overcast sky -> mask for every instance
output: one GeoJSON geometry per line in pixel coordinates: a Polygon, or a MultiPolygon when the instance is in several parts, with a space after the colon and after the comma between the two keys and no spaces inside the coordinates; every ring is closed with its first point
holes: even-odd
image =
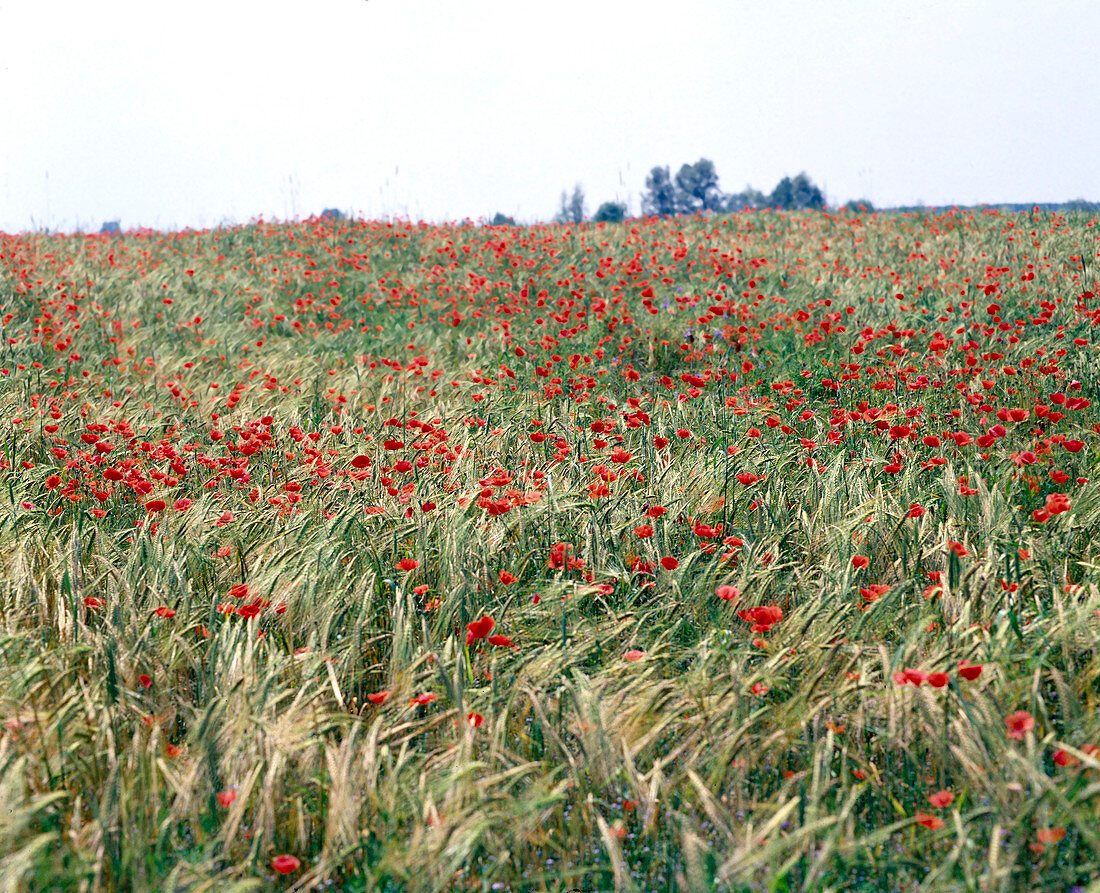
{"type": "Polygon", "coordinates": [[[602,201],[619,199],[637,213],[649,169],[711,158],[727,193],[751,185],[768,192],[782,176],[807,171],[833,204],[864,196],[879,206],[1100,199],[1100,3],[1081,2],[814,0],[620,2],[613,0],[200,0],[0,0],[0,230],[98,228],[102,220],[164,228],[304,217],[332,206],[368,217],[395,216],[436,221],[489,217],[499,210],[526,222],[554,215],[562,189],[583,184],[590,214],[602,201]]]}

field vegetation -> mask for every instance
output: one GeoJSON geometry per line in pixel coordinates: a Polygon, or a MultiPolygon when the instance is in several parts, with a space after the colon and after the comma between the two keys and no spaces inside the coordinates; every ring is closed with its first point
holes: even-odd
{"type": "Polygon", "coordinates": [[[436,226],[326,219],[177,233],[0,236],[0,485],[8,498],[0,509],[0,891],[45,890],[1073,890],[1100,878],[1100,412],[1098,221],[1085,214],[803,212],[536,226],[436,226]]]}

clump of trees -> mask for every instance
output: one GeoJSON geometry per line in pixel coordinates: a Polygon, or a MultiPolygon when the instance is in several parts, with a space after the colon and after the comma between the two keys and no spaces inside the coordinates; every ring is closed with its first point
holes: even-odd
{"type": "Polygon", "coordinates": [[[769,206],[780,209],[800,210],[805,209],[822,209],[825,205],[824,196],[820,188],[815,185],[804,171],[794,178],[784,177],[776,186],[769,197],[769,206]]]}
{"type": "Polygon", "coordinates": [[[666,216],[711,211],[715,212],[725,210],[726,198],[719,186],[717,173],[713,162],[706,158],[702,158],[694,164],[684,164],[673,178],[669,166],[653,168],[647,176],[645,193],[642,200],[643,213],[654,216],[666,216]]]}
{"type": "MultiPolygon", "coordinates": [[[[822,209],[826,206],[824,193],[805,172],[783,177],[768,194],[748,186],[739,192],[728,194],[721,189],[715,165],[710,159],[701,158],[693,164],[683,164],[674,175],[669,166],[655,166],[648,173],[642,198],[642,213],[648,216],[664,217],[702,213],[735,213],[752,208],[771,208],[787,210],[822,209]]],[[[579,224],[587,217],[584,191],[578,183],[570,193],[563,189],[554,222],[579,224]]],[[[623,202],[603,202],[591,219],[596,222],[619,222],[626,218],[628,208],[623,202]]],[[[874,212],[873,204],[865,198],[848,202],[843,208],[854,213],[874,212]]],[[[498,213],[493,222],[512,222],[498,213]]]]}
{"type": "Polygon", "coordinates": [[[826,207],[823,191],[803,172],[794,177],[785,176],[768,195],[748,186],[740,193],[726,194],[719,187],[718,176],[712,161],[702,157],[693,164],[683,164],[674,178],[668,166],[653,168],[647,177],[642,203],[644,214],[655,216],[667,216],[705,212],[721,212],[732,213],[752,207],[769,207],[788,210],[819,209],[826,207]]]}

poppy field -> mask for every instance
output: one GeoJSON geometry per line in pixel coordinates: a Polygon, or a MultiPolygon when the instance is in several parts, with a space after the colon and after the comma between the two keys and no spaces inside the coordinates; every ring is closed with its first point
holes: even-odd
{"type": "Polygon", "coordinates": [[[1100,256],[1100,225],[1092,216],[956,211],[911,213],[781,212],[520,227],[316,220],[175,233],[136,231],[119,236],[0,235],[0,480],[8,498],[0,509],[0,890],[762,890],[1086,890],[1100,878],[1100,256]]]}

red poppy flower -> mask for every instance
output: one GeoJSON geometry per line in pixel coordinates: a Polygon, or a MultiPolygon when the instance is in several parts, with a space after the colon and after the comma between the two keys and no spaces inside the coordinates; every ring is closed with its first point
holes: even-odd
{"type": "Polygon", "coordinates": [[[634,534],[640,538],[648,538],[652,536],[654,531],[652,525],[644,524],[634,528],[634,534]]]}
{"type": "Polygon", "coordinates": [[[723,600],[731,602],[736,602],[740,597],[740,590],[735,586],[723,584],[718,586],[716,590],[717,597],[723,600]]]}
{"type": "Polygon", "coordinates": [[[772,605],[766,605],[736,612],[740,618],[753,624],[752,631],[760,633],[768,632],[773,625],[781,621],[784,617],[782,608],[772,605]]]}
{"type": "Polygon", "coordinates": [[[153,613],[160,617],[168,619],[172,618],[176,615],[176,611],[164,606],[160,606],[155,609],[153,613]]]}
{"type": "Polygon", "coordinates": [[[943,808],[950,805],[953,801],[955,795],[950,791],[944,789],[930,795],[928,799],[931,805],[936,808],[943,808]]]}
{"type": "Polygon", "coordinates": [[[645,656],[645,652],[637,649],[630,649],[625,652],[623,656],[626,661],[637,661],[645,656]]]}
{"type": "Polygon", "coordinates": [[[927,680],[927,674],[923,671],[912,668],[905,668],[903,672],[907,681],[919,687],[927,680]]]}
{"type": "Polygon", "coordinates": [[[1037,832],[1037,839],[1044,844],[1051,844],[1059,842],[1066,836],[1066,830],[1064,827],[1053,827],[1055,828],[1041,829],[1037,832]]]}
{"type": "Polygon", "coordinates": [[[661,558],[660,563],[665,569],[671,571],[676,569],[679,565],[678,560],[672,556],[666,556],[661,558]]]}
{"type": "Polygon", "coordinates": [[[970,664],[964,660],[959,662],[958,670],[959,676],[968,681],[975,681],[981,674],[983,669],[983,665],[977,664],[970,664]]]}
{"type": "Polygon", "coordinates": [[[407,557],[402,559],[396,564],[396,568],[402,571],[411,571],[415,569],[419,566],[419,561],[407,557]]]}
{"type": "Polygon", "coordinates": [[[223,807],[228,807],[234,802],[237,797],[237,792],[233,790],[224,790],[218,792],[216,796],[218,803],[223,807]]]}
{"type": "Polygon", "coordinates": [[[467,624],[468,635],[467,636],[467,644],[471,644],[474,641],[485,638],[491,631],[495,625],[494,619],[488,615],[484,615],[478,620],[467,624]]]}
{"type": "Polygon", "coordinates": [[[278,874],[289,874],[298,870],[301,864],[299,859],[292,855],[285,854],[277,856],[272,859],[271,866],[278,874]]]}
{"type": "Polygon", "coordinates": [[[424,705],[429,704],[437,700],[438,696],[433,693],[422,693],[410,699],[409,704],[412,705],[424,705]]]}
{"type": "Polygon", "coordinates": [[[370,703],[377,705],[381,704],[386,701],[390,694],[390,690],[384,690],[382,691],[368,693],[366,697],[370,703]]]}
{"type": "Polygon", "coordinates": [[[1059,493],[1053,493],[1046,496],[1045,509],[1051,515],[1056,515],[1070,510],[1071,506],[1070,498],[1067,495],[1059,493]]]}
{"type": "Polygon", "coordinates": [[[496,634],[498,635],[494,635],[488,636],[487,640],[489,644],[498,647],[513,647],[513,642],[509,636],[496,634]]]}
{"type": "Polygon", "coordinates": [[[467,714],[467,723],[474,728],[480,727],[484,721],[484,716],[476,711],[472,711],[467,714]]]}
{"type": "Polygon", "coordinates": [[[1019,740],[1023,740],[1026,736],[1027,732],[1034,728],[1035,724],[1034,718],[1028,711],[1020,710],[1011,714],[1005,718],[1006,731],[1009,737],[1019,740]]]}
{"type": "Polygon", "coordinates": [[[858,569],[866,569],[869,565],[869,560],[868,556],[859,555],[852,557],[851,562],[852,566],[858,569]]]}
{"type": "Polygon", "coordinates": [[[945,827],[945,823],[938,817],[919,812],[914,817],[917,823],[931,830],[938,830],[945,827]]]}

